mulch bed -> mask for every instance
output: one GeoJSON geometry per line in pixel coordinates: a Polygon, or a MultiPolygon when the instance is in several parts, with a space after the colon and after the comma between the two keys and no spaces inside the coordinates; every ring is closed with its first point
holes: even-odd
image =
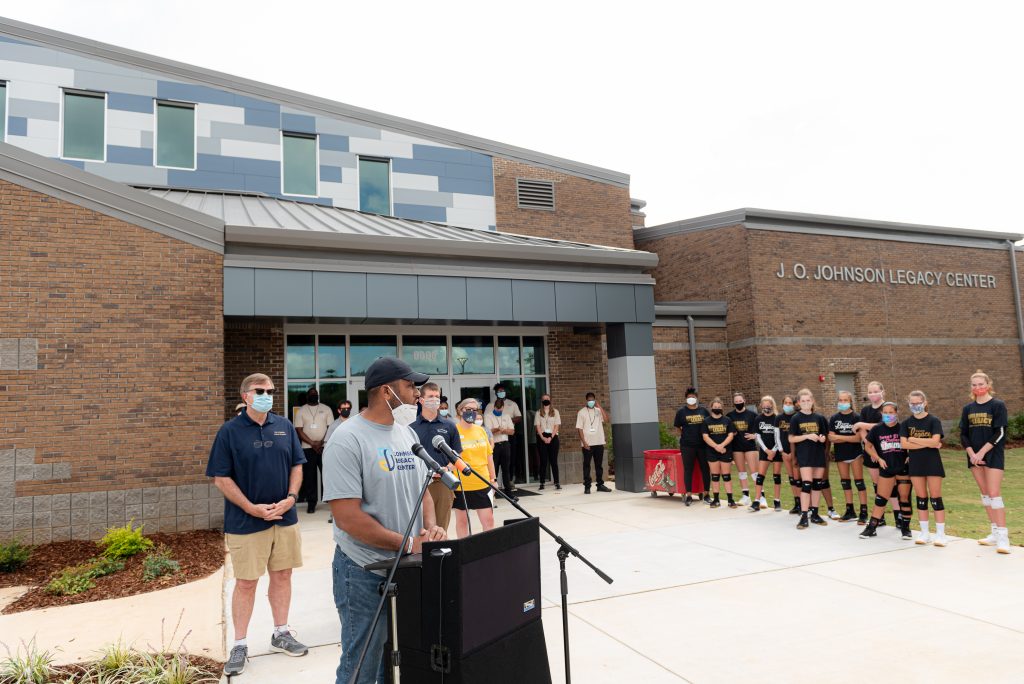
{"type": "Polygon", "coordinates": [[[85,592],[70,596],[49,595],[45,591],[45,584],[65,567],[79,564],[99,555],[100,548],[92,541],[68,541],[46,544],[35,547],[28,562],[14,573],[0,573],[0,587],[27,585],[32,587],[29,591],[7,606],[2,613],[7,614],[47,607],[68,605],[141,594],[187,583],[207,577],[225,564],[225,549],[223,533],[212,530],[171,533],[159,533],[146,536],[154,541],[154,548],[163,545],[170,549],[172,558],[180,563],[181,571],[146,582],[142,580],[144,552],[124,560],[125,570],[95,579],[95,587],[85,592]]]}
{"type": "MultiPolygon", "coordinates": [[[[74,681],[79,681],[92,670],[94,663],[78,663],[66,665],[54,666],[58,676],[50,681],[56,683],[61,683],[69,680],[74,681]]],[[[224,663],[205,657],[189,654],[185,654],[186,660],[192,665],[200,669],[213,681],[220,681],[224,663]]],[[[95,681],[94,678],[88,681],[95,681]]]]}

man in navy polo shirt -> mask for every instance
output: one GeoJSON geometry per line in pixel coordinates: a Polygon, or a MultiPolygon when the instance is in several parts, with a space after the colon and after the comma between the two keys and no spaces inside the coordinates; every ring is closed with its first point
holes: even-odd
{"type": "Polygon", "coordinates": [[[236,582],[232,597],[232,617],[236,639],[224,668],[225,675],[238,675],[244,670],[247,658],[247,631],[254,605],[257,582],[269,570],[269,600],[275,625],[270,648],[293,656],[304,656],[309,649],[294,638],[288,625],[292,568],[302,566],[301,539],[294,507],[302,480],[302,465],[306,462],[297,433],[290,422],[272,412],[274,385],[267,375],[256,373],[242,381],[241,393],[246,409],[221,427],[212,446],[206,473],[225,497],[224,530],[236,582]]]}
{"type": "MultiPolygon", "coordinates": [[[[421,394],[419,401],[422,410],[411,426],[425,449],[442,468],[453,469],[445,456],[437,451],[432,445],[433,438],[439,434],[451,449],[458,453],[462,450],[461,440],[454,422],[438,415],[441,399],[440,387],[435,383],[427,382],[420,388],[421,394]]],[[[435,475],[428,489],[433,501],[437,526],[447,531],[451,515],[454,493],[440,481],[440,477],[435,475]]]]}

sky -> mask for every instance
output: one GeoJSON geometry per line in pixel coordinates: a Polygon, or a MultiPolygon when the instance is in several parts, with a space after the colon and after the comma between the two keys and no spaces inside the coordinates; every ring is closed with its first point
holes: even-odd
{"type": "Polygon", "coordinates": [[[9,2],[0,14],[29,23],[630,174],[632,197],[646,200],[647,226],[748,207],[1024,233],[1024,219],[1015,212],[1024,172],[1024,92],[1022,86],[1024,2],[864,1],[858,3],[714,0],[663,2],[546,1],[488,2],[324,2],[92,0],[9,2]]]}

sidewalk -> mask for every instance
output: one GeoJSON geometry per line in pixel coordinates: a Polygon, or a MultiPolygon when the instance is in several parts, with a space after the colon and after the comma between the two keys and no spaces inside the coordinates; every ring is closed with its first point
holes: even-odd
{"type": "MultiPolygon", "coordinates": [[[[1024,669],[1024,549],[1015,546],[1011,556],[1001,556],[971,540],[956,540],[945,548],[913,545],[885,527],[874,540],[858,539],[860,528],[851,523],[797,531],[795,515],[681,505],[680,498],[621,493],[583,495],[579,485],[520,499],[522,504],[616,580],[608,586],[575,558],[568,561],[572,674],[578,682],[734,682],[756,676],[768,680],[817,673],[833,682],[862,682],[870,673],[905,684],[965,681],[980,676],[989,684],[1020,681],[1024,669]]],[[[271,620],[262,585],[249,636],[251,660],[240,684],[306,680],[330,683],[340,655],[338,622],[331,592],[330,561],[333,548],[325,509],[310,516],[301,511],[305,566],[294,573],[291,625],[312,650],[304,659],[268,654],[271,620]]],[[[557,559],[553,542],[541,539],[543,618],[553,681],[564,682],[557,559]]],[[[506,504],[496,510],[498,521],[519,515],[506,504]]]]}

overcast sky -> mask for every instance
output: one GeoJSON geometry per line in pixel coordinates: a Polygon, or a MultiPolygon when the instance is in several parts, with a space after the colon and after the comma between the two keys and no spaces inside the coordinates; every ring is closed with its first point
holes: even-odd
{"type": "Polygon", "coordinates": [[[647,200],[648,226],[745,206],[910,222],[1024,232],[1024,220],[1018,214],[1024,147],[1022,2],[815,1],[585,2],[520,0],[515,2],[267,2],[260,0],[31,1],[5,4],[4,15],[50,28],[631,174],[631,196],[647,200]]]}

